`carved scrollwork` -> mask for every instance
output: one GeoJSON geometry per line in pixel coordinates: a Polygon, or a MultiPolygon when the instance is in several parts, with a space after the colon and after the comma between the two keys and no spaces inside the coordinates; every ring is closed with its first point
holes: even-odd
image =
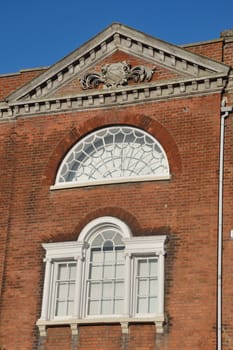
{"type": "Polygon", "coordinates": [[[92,72],[85,74],[83,78],[80,79],[80,82],[83,89],[88,89],[97,88],[101,84],[103,84],[103,87],[111,88],[112,87],[117,87],[127,85],[129,80],[136,82],[150,81],[155,70],[142,65],[133,67],[129,64],[124,61],[119,63],[107,64],[101,68],[101,73],[92,72]]]}
{"type": "Polygon", "coordinates": [[[100,83],[104,83],[103,79],[102,79],[100,74],[96,73],[86,73],[83,78],[80,79],[80,82],[83,89],[97,88],[98,87],[100,83]]]}

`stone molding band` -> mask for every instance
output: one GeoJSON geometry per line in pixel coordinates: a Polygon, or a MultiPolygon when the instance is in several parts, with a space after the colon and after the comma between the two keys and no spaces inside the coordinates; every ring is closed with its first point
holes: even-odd
{"type": "Polygon", "coordinates": [[[216,92],[222,92],[228,80],[228,75],[217,74],[208,78],[203,77],[181,80],[173,80],[175,81],[156,83],[146,83],[135,86],[127,86],[116,89],[108,89],[93,91],[86,93],[79,94],[75,96],[69,96],[39,99],[26,101],[15,101],[11,103],[7,103],[5,102],[0,105],[0,121],[12,119],[22,116],[47,113],[57,113],[61,111],[80,110],[84,110],[88,108],[101,108],[119,104],[124,105],[135,103],[142,103],[170,98],[191,96],[189,95],[206,94],[216,92]]]}

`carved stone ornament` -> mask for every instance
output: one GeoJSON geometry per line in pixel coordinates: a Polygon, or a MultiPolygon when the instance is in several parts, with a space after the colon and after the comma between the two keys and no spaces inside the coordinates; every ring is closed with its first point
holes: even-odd
{"type": "Polygon", "coordinates": [[[108,64],[104,65],[101,70],[101,73],[89,73],[85,74],[83,78],[80,79],[80,82],[83,89],[87,89],[96,88],[102,83],[104,87],[110,88],[111,87],[115,87],[127,85],[129,80],[136,82],[150,81],[155,70],[154,68],[152,69],[145,66],[139,66],[131,67],[131,65],[124,61],[123,62],[108,64]]]}

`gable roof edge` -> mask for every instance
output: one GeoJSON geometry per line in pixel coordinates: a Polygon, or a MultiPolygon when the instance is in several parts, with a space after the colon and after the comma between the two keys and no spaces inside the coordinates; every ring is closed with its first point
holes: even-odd
{"type": "Polygon", "coordinates": [[[136,53],[143,56],[144,55],[157,60],[164,64],[166,60],[172,65],[176,65],[176,60],[184,61],[184,67],[187,62],[191,63],[198,73],[198,67],[203,67],[210,73],[223,73],[228,74],[229,66],[212,60],[206,57],[201,56],[174,45],[148,35],[139,31],[118,23],[114,23],[108,27],[75,50],[53,65],[46,71],[9,95],[5,100],[10,102],[22,99],[33,91],[34,97],[36,94],[41,95],[41,87],[45,87],[49,89],[52,85],[54,81],[58,82],[63,80],[65,74],[69,77],[84,69],[86,64],[87,65],[104,55],[117,49],[121,49],[126,50],[130,53],[136,53]]]}

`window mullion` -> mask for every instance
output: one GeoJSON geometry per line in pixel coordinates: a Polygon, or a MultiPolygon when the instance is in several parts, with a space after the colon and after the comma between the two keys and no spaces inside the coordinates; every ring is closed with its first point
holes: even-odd
{"type": "Polygon", "coordinates": [[[82,276],[82,270],[83,260],[81,256],[77,256],[79,257],[76,257],[77,263],[76,275],[75,290],[75,296],[74,305],[75,315],[73,315],[79,319],[80,317],[81,319],[81,298],[83,287],[84,287],[82,281],[83,281],[82,276]]]}
{"type": "Polygon", "coordinates": [[[42,306],[41,319],[43,320],[47,320],[48,318],[48,313],[50,289],[52,285],[51,282],[51,272],[52,266],[51,259],[47,258],[45,260],[46,264],[45,273],[44,287],[43,294],[43,301],[42,306]]]}
{"type": "Polygon", "coordinates": [[[105,258],[103,250],[101,250],[102,255],[102,259],[101,274],[101,279],[100,283],[101,287],[101,291],[99,301],[98,309],[99,315],[101,315],[103,306],[103,297],[104,281],[104,270],[105,262],[105,258]]]}
{"type": "Polygon", "coordinates": [[[162,252],[160,252],[158,258],[158,310],[159,314],[163,314],[164,312],[164,274],[164,253],[162,252]]]}
{"type": "Polygon", "coordinates": [[[89,291],[91,280],[89,275],[90,273],[89,268],[90,270],[90,263],[91,255],[90,250],[87,250],[84,262],[84,269],[83,267],[84,275],[82,281],[83,287],[81,297],[81,301],[80,310],[82,304],[82,310],[81,315],[82,317],[86,317],[88,315],[89,303],[89,291]]]}
{"type": "Polygon", "coordinates": [[[131,255],[127,253],[126,252],[125,259],[125,310],[124,310],[126,315],[130,317],[130,311],[131,289],[132,291],[131,284],[131,255]]]}
{"type": "Polygon", "coordinates": [[[52,317],[55,318],[56,314],[57,295],[57,286],[58,284],[57,279],[59,267],[59,263],[58,262],[54,262],[53,267],[53,281],[52,288],[50,292],[51,299],[50,312],[52,317]]]}

